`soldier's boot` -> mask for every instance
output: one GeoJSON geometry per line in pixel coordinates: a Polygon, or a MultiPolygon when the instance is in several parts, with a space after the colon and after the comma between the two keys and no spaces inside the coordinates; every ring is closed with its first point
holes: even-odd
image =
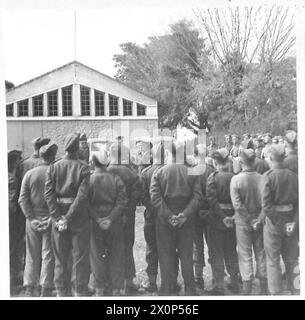
{"type": "Polygon", "coordinates": [[[157,278],[157,275],[149,275],[149,278],[147,283],[144,283],[143,287],[146,291],[151,293],[159,291],[158,290],[156,282],[157,278]]]}
{"type": "Polygon", "coordinates": [[[264,279],[260,279],[260,293],[258,294],[263,295],[268,295],[268,283],[266,278],[262,278],[264,279]]]}
{"type": "Polygon", "coordinates": [[[104,296],[105,292],[104,288],[96,288],[95,291],[95,295],[96,297],[100,297],[104,296]]]}
{"type": "Polygon", "coordinates": [[[124,291],[125,295],[134,295],[138,293],[138,287],[134,284],[133,279],[125,279],[125,289],[124,291]]]}
{"type": "Polygon", "coordinates": [[[240,292],[239,284],[238,275],[231,275],[230,278],[231,281],[230,282],[228,285],[228,288],[232,293],[237,294],[240,292]]]}
{"type": "Polygon", "coordinates": [[[243,281],[243,285],[242,292],[243,295],[251,295],[252,289],[252,281],[250,280],[248,281],[243,281]]]}
{"type": "Polygon", "coordinates": [[[27,297],[33,297],[34,295],[34,287],[32,286],[26,286],[24,296],[27,297]]]}
{"type": "Polygon", "coordinates": [[[52,297],[52,288],[47,287],[43,287],[41,288],[41,292],[40,296],[43,297],[52,297]]]}

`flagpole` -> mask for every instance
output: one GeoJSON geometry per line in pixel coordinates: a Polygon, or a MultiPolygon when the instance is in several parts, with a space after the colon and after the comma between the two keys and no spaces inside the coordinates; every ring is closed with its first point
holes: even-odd
{"type": "Polygon", "coordinates": [[[76,28],[76,10],[74,10],[74,59],[76,62],[77,58],[77,53],[76,40],[77,42],[76,33],[77,29],[76,28]]]}

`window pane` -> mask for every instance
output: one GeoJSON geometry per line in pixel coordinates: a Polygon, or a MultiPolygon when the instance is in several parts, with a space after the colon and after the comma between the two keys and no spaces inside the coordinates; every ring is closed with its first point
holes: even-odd
{"type": "Polygon", "coordinates": [[[104,93],[97,90],[94,91],[95,95],[95,115],[98,116],[104,116],[104,93]]]}
{"type": "Polygon", "coordinates": [[[137,115],[140,116],[145,116],[146,114],[146,106],[141,104],[137,104],[137,115]]]}
{"type": "Polygon", "coordinates": [[[69,87],[62,88],[62,100],[63,116],[72,116],[72,86],[67,86],[69,87]]]}
{"type": "Polygon", "coordinates": [[[19,101],[18,104],[18,116],[28,116],[28,99],[24,99],[26,100],[19,101]]]}
{"type": "Polygon", "coordinates": [[[109,112],[110,116],[118,116],[118,97],[117,97],[110,95],[109,96],[109,112]]]}
{"type": "Polygon", "coordinates": [[[43,116],[43,95],[38,95],[40,96],[33,97],[33,116],[43,116]]]}
{"type": "Polygon", "coordinates": [[[80,87],[81,93],[81,115],[84,116],[90,116],[90,88],[82,86],[80,87]]]}
{"type": "Polygon", "coordinates": [[[132,102],[128,100],[123,99],[123,112],[124,116],[132,116],[132,102]]]}
{"type": "Polygon", "coordinates": [[[58,92],[56,89],[55,91],[49,92],[48,95],[48,115],[51,116],[57,116],[58,114],[58,92]]]}
{"type": "Polygon", "coordinates": [[[13,104],[10,104],[6,105],[6,115],[9,116],[13,116],[13,104]]]}

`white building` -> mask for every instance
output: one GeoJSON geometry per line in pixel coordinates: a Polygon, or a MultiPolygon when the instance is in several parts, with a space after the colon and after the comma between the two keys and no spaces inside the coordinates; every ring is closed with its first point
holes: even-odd
{"type": "Polygon", "coordinates": [[[40,136],[49,137],[58,143],[62,154],[63,139],[69,132],[85,132],[88,138],[95,138],[103,136],[114,137],[121,134],[128,140],[131,135],[137,135],[144,130],[151,136],[153,130],[158,128],[157,101],[132,89],[112,78],[78,62],[74,61],[6,91],[7,132],[9,149],[16,148],[22,149],[25,155],[29,155],[32,151],[31,141],[35,137],[40,136]]]}

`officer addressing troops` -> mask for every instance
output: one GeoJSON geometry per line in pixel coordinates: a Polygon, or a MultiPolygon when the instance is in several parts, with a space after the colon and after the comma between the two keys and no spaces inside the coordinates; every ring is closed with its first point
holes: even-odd
{"type": "Polygon", "coordinates": [[[79,134],[69,134],[65,140],[65,156],[54,163],[48,168],[45,189],[45,197],[52,219],[52,241],[55,260],[54,282],[58,296],[65,296],[69,295],[70,285],[72,281],[74,296],[83,296],[87,295],[90,270],[89,261],[90,223],[88,209],[88,197],[90,178],[89,166],[78,158],[79,144],[79,134]],[[70,254],[72,254],[72,280],[69,276],[68,261],[70,254]]]}
{"type": "Polygon", "coordinates": [[[266,158],[269,163],[271,169],[265,173],[263,177],[262,194],[262,209],[265,216],[264,235],[264,243],[266,255],[267,269],[268,287],[270,294],[274,295],[281,294],[283,289],[282,284],[282,275],[281,271],[280,256],[284,260],[288,285],[288,289],[291,293],[295,293],[295,288],[293,282],[293,268],[297,265],[299,253],[298,242],[298,176],[292,171],[286,168],[284,164],[285,152],[285,148],[281,143],[270,147],[266,153],[266,158]]]}
{"type": "Polygon", "coordinates": [[[46,172],[51,162],[54,161],[58,147],[55,143],[50,143],[41,147],[39,152],[42,161],[38,166],[28,171],[23,178],[19,199],[20,206],[26,218],[26,260],[24,274],[24,278],[25,296],[30,297],[34,295],[34,289],[38,289],[39,283],[41,287],[41,296],[52,296],[54,269],[54,259],[51,244],[51,220],[49,210],[44,197],[44,192],[46,176],[46,172]]]}
{"type": "Polygon", "coordinates": [[[124,235],[122,215],[128,203],[125,185],[120,177],[106,170],[109,160],[106,150],[102,149],[92,155],[92,159],[94,166],[94,171],[90,179],[89,201],[90,203],[90,215],[92,219],[91,247],[90,254],[91,268],[93,276],[93,287],[95,288],[96,296],[102,296],[106,294],[107,285],[110,283],[111,289],[114,296],[120,295],[121,290],[124,289],[124,235]]]}

